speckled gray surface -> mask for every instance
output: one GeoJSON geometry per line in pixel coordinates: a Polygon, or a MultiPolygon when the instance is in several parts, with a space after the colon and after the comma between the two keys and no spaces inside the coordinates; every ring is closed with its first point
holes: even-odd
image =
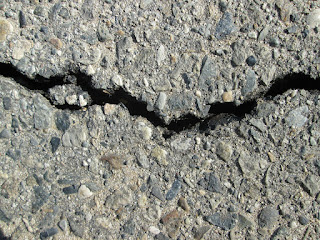
{"type": "Polygon", "coordinates": [[[283,0],[213,1],[160,1],[152,0],[130,1],[97,0],[47,1],[30,0],[12,1],[1,0],[0,5],[0,61],[2,65],[0,83],[0,236],[15,239],[250,239],[317,239],[320,233],[320,177],[319,146],[320,142],[319,49],[320,4],[316,1],[283,0]],[[210,119],[210,111],[219,103],[229,109],[232,102],[236,106],[253,99],[256,105],[242,117],[226,114],[210,119]],[[177,122],[185,116],[194,116],[200,123],[167,137],[165,124],[177,122]],[[265,95],[278,79],[285,76],[287,80],[283,84],[290,84],[290,75],[300,89],[265,95]],[[165,122],[156,126],[148,114],[135,115],[125,102],[131,101],[135,104],[142,102],[147,110],[165,122]],[[98,103],[96,94],[112,95],[117,90],[134,97],[98,103]],[[26,76],[19,75],[11,66],[26,76]],[[201,119],[207,120],[200,128],[201,119]]]}

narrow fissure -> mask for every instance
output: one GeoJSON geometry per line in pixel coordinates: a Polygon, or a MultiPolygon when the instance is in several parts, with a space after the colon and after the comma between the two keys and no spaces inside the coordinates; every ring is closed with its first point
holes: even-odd
{"type": "MultiPolygon", "coordinates": [[[[107,103],[112,104],[123,104],[128,110],[131,115],[136,116],[142,116],[151,122],[155,127],[160,126],[165,130],[163,135],[166,139],[184,130],[190,129],[196,126],[201,131],[205,131],[209,129],[213,130],[219,125],[241,120],[246,114],[250,114],[255,108],[257,104],[257,100],[251,100],[237,106],[233,103],[216,103],[211,105],[209,112],[209,116],[205,118],[199,118],[191,114],[186,115],[176,120],[172,120],[170,124],[166,124],[157,114],[156,112],[147,110],[147,103],[140,101],[121,88],[108,93],[101,89],[97,89],[93,87],[91,77],[81,72],[70,72],[64,76],[56,76],[48,79],[38,75],[33,79],[27,77],[10,64],[0,63],[0,74],[5,77],[13,78],[16,82],[30,90],[39,92],[50,100],[52,104],[59,109],[80,110],[81,107],[74,105],[58,105],[52,103],[49,96],[48,92],[50,88],[68,83],[65,76],[72,75],[76,77],[78,86],[84,91],[88,92],[92,100],[91,105],[103,105],[107,103]]],[[[281,94],[290,89],[320,90],[320,83],[319,79],[313,79],[309,76],[302,73],[293,73],[280,78],[276,79],[269,89],[264,95],[258,97],[267,99],[272,98],[277,95],[281,94]]]]}

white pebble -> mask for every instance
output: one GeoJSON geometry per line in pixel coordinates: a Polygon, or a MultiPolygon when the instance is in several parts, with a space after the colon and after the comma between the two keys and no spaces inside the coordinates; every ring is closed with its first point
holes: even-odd
{"type": "Polygon", "coordinates": [[[312,28],[313,28],[317,27],[320,23],[320,9],[316,9],[310,13],[307,17],[307,24],[312,28]]]}
{"type": "Polygon", "coordinates": [[[82,198],[87,198],[93,195],[93,194],[90,190],[89,188],[84,185],[81,185],[78,191],[79,196],[82,198]]]}
{"type": "Polygon", "coordinates": [[[149,232],[151,232],[151,233],[156,235],[160,233],[160,231],[157,227],[153,226],[150,226],[149,228],[149,232]]]}

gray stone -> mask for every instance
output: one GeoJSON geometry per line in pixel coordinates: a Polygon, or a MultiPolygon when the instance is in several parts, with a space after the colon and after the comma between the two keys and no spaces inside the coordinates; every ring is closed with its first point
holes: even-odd
{"type": "Polygon", "coordinates": [[[219,212],[217,212],[212,215],[208,216],[205,217],[205,220],[211,224],[212,224],[221,228],[224,230],[230,230],[234,228],[236,226],[237,222],[237,214],[231,213],[222,214],[219,212]]]}
{"type": "Polygon", "coordinates": [[[133,219],[131,219],[127,221],[123,226],[123,232],[129,234],[129,235],[133,235],[135,234],[135,230],[136,228],[135,223],[133,219]]]}
{"type": "Polygon", "coordinates": [[[75,217],[69,217],[68,220],[70,228],[70,229],[74,234],[75,235],[78,237],[82,238],[84,234],[84,225],[81,220],[75,217]]]}
{"type": "Polygon", "coordinates": [[[225,12],[217,25],[214,36],[219,40],[222,39],[236,31],[237,29],[234,24],[233,18],[231,13],[227,12],[225,12]]]}
{"type": "Polygon", "coordinates": [[[278,212],[274,207],[269,206],[264,208],[263,208],[259,215],[258,220],[259,226],[262,228],[266,227],[267,228],[272,228],[273,226],[277,221],[279,217],[279,213],[278,212]]]}
{"type": "Polygon", "coordinates": [[[50,141],[51,146],[51,150],[53,154],[58,148],[60,144],[60,138],[56,137],[52,137],[50,141]]]}
{"type": "Polygon", "coordinates": [[[210,58],[207,56],[205,56],[202,61],[202,66],[199,79],[199,87],[205,89],[209,88],[207,87],[210,86],[211,86],[217,76],[217,71],[215,62],[210,58]]]}
{"type": "Polygon", "coordinates": [[[258,117],[265,117],[269,116],[275,112],[276,110],[276,105],[273,103],[265,102],[257,104],[256,113],[258,117]]]}
{"type": "Polygon", "coordinates": [[[220,141],[217,145],[216,150],[216,154],[223,160],[227,162],[231,160],[231,157],[233,152],[232,147],[228,144],[227,144],[224,142],[220,141]]]}
{"type": "Polygon", "coordinates": [[[0,133],[0,138],[10,138],[11,134],[10,130],[6,129],[3,129],[0,133]]]}
{"type": "Polygon", "coordinates": [[[58,225],[62,231],[65,231],[67,227],[68,224],[66,220],[64,219],[60,221],[59,221],[58,225]]]}
{"type": "Polygon", "coordinates": [[[256,176],[257,172],[258,169],[259,171],[259,162],[255,159],[252,158],[247,154],[243,151],[242,151],[238,159],[238,163],[244,176],[247,177],[252,177],[256,176]]]}
{"type": "Polygon", "coordinates": [[[222,186],[220,181],[213,172],[209,173],[211,174],[205,173],[205,177],[198,182],[198,184],[204,188],[209,191],[214,192],[222,193],[222,186]]]}
{"type": "Polygon", "coordinates": [[[308,120],[309,119],[305,116],[309,113],[309,110],[307,106],[301,106],[289,112],[285,120],[289,127],[302,127],[308,120]]]}
{"type": "Polygon", "coordinates": [[[35,213],[48,201],[50,194],[41,186],[38,186],[34,187],[35,200],[34,201],[32,204],[32,212],[35,213]]]}
{"type": "Polygon", "coordinates": [[[157,198],[162,201],[165,201],[165,198],[160,189],[158,186],[153,186],[151,192],[151,194],[157,198]]]}
{"type": "Polygon", "coordinates": [[[150,167],[150,163],[148,158],[147,158],[146,154],[145,154],[141,151],[140,150],[137,154],[137,161],[140,167],[141,166],[143,168],[148,169],[150,167]]]}
{"type": "Polygon", "coordinates": [[[80,147],[83,141],[84,142],[86,140],[87,136],[85,131],[81,128],[73,127],[75,128],[70,129],[66,132],[64,134],[62,137],[62,140],[63,146],[70,147],[75,146],[80,147]]]}
{"type": "Polygon", "coordinates": [[[181,188],[181,181],[180,183],[179,179],[176,179],[172,185],[172,186],[169,190],[166,195],[166,200],[173,200],[178,194],[181,188]]]}
{"type": "Polygon", "coordinates": [[[41,6],[36,6],[36,7],[33,12],[35,15],[40,16],[44,16],[44,8],[41,6]]]}
{"type": "Polygon", "coordinates": [[[6,155],[10,157],[11,158],[16,161],[17,160],[21,158],[21,151],[18,149],[9,149],[6,153],[6,155]]]}
{"type": "Polygon", "coordinates": [[[241,231],[243,229],[249,227],[253,225],[252,221],[249,220],[245,215],[239,214],[238,215],[238,226],[241,231]]]}
{"type": "Polygon", "coordinates": [[[185,111],[189,109],[192,104],[193,98],[192,100],[192,96],[183,94],[176,94],[174,95],[173,95],[169,98],[168,103],[169,108],[176,111],[185,111]]]}
{"type": "Polygon", "coordinates": [[[59,12],[59,16],[60,16],[65,19],[68,19],[70,16],[69,10],[67,8],[63,7],[59,12]]]}
{"type": "Polygon", "coordinates": [[[11,127],[16,130],[17,129],[19,129],[19,121],[16,117],[12,117],[12,120],[11,127]]]}
{"type": "Polygon", "coordinates": [[[56,228],[51,228],[47,229],[44,231],[40,233],[40,239],[46,239],[53,236],[58,233],[58,229],[56,228]]]}
{"type": "Polygon", "coordinates": [[[10,216],[9,218],[8,216],[1,208],[0,211],[0,221],[7,223],[9,223],[11,220],[10,216]]]}
{"type": "Polygon", "coordinates": [[[271,27],[267,26],[260,32],[258,39],[258,41],[263,41],[265,39],[269,32],[270,28],[271,27]]]}
{"type": "Polygon", "coordinates": [[[253,118],[248,121],[259,130],[262,132],[266,132],[267,131],[267,127],[263,122],[262,120],[253,118]]]}
{"type": "Polygon", "coordinates": [[[209,231],[211,228],[211,226],[203,226],[199,228],[198,228],[195,233],[194,236],[194,237],[196,240],[200,240],[204,237],[205,233],[209,231]]]}
{"type": "Polygon", "coordinates": [[[245,96],[250,93],[255,89],[256,85],[256,81],[257,77],[254,71],[250,69],[247,71],[246,78],[246,82],[244,86],[241,91],[241,93],[244,97],[245,96]]]}
{"type": "Polygon", "coordinates": [[[19,11],[19,22],[20,28],[22,28],[26,27],[27,23],[25,15],[23,11],[19,11]]]}
{"type": "Polygon", "coordinates": [[[309,223],[309,219],[303,215],[301,215],[300,214],[299,219],[300,224],[305,225],[307,225],[309,223]]]}
{"type": "Polygon", "coordinates": [[[72,185],[67,187],[66,187],[62,189],[65,194],[67,195],[74,194],[78,192],[79,186],[77,185],[72,185]]]}
{"type": "Polygon", "coordinates": [[[156,102],[155,107],[160,110],[163,110],[166,104],[167,98],[167,97],[166,93],[162,92],[161,91],[156,102]]]}
{"type": "Polygon", "coordinates": [[[247,52],[246,49],[243,45],[243,43],[238,41],[239,42],[235,42],[232,46],[233,49],[232,60],[231,60],[233,65],[235,66],[239,66],[243,64],[245,61],[247,56],[247,52]]]}
{"type": "Polygon", "coordinates": [[[310,196],[314,197],[319,191],[320,190],[319,181],[315,175],[308,175],[305,180],[305,181],[302,182],[302,186],[306,192],[308,192],[310,196]]]}
{"type": "Polygon", "coordinates": [[[35,107],[35,111],[36,110],[33,117],[34,119],[34,127],[37,129],[46,129],[50,127],[51,123],[51,119],[52,111],[47,105],[47,104],[43,98],[42,100],[42,96],[38,95],[33,99],[33,103],[35,107]]]}
{"type": "Polygon", "coordinates": [[[5,110],[10,110],[12,105],[11,100],[11,98],[7,97],[3,97],[3,106],[5,110]]]}
{"type": "Polygon", "coordinates": [[[109,33],[108,27],[105,23],[101,22],[100,22],[98,26],[98,30],[97,32],[98,38],[100,42],[110,41],[113,40],[113,35],[109,33]]]}

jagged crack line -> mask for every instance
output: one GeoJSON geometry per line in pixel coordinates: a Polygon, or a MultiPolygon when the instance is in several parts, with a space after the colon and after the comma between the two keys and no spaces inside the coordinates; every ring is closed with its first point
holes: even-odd
{"type": "Polygon", "coordinates": [[[28,89],[34,91],[38,91],[44,96],[58,109],[80,110],[81,107],[73,105],[57,105],[52,102],[48,93],[49,89],[56,86],[67,84],[65,77],[72,75],[76,77],[77,81],[76,85],[89,94],[92,100],[91,105],[103,105],[107,103],[112,104],[123,104],[132,116],[142,116],[152,123],[156,127],[162,127],[164,131],[163,137],[167,138],[171,137],[174,133],[179,133],[184,130],[188,130],[197,126],[200,131],[204,131],[208,129],[213,129],[219,125],[226,124],[233,121],[240,121],[246,114],[250,114],[256,107],[258,98],[262,98],[267,99],[283,93],[290,89],[320,90],[320,79],[313,79],[309,76],[302,73],[297,73],[289,74],[281,78],[275,79],[268,91],[261,94],[254,99],[237,106],[233,103],[215,103],[210,106],[209,116],[205,118],[199,118],[191,114],[186,115],[174,120],[167,124],[158,116],[156,112],[147,110],[147,103],[139,100],[132,96],[122,88],[114,90],[110,93],[106,93],[104,89],[98,89],[93,87],[92,81],[91,77],[79,71],[69,72],[62,76],[55,76],[48,79],[38,75],[32,79],[23,74],[12,65],[4,63],[0,63],[0,74],[5,77],[13,78],[16,82],[28,89]]]}

